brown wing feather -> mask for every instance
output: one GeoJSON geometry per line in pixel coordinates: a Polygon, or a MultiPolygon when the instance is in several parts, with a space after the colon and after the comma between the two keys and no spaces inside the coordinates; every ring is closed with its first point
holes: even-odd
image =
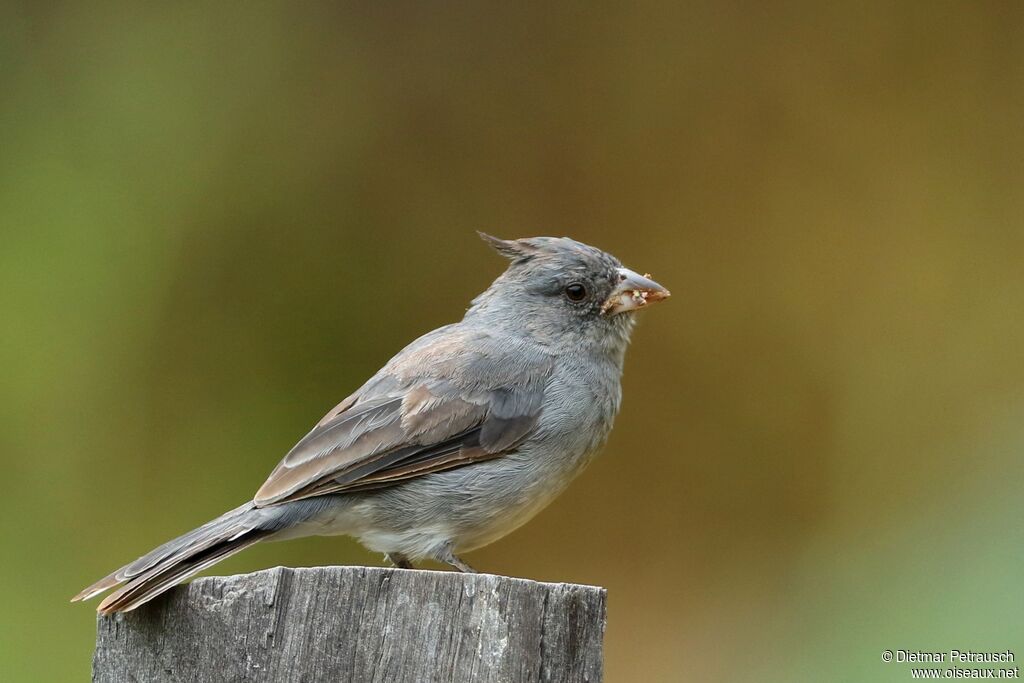
{"type": "Polygon", "coordinates": [[[553,361],[541,348],[498,339],[485,332],[467,332],[450,326],[414,342],[362,388],[334,409],[286,455],[254,497],[260,507],[335,492],[388,485],[412,477],[499,456],[515,446],[532,431],[540,414],[544,389],[553,361]]]}

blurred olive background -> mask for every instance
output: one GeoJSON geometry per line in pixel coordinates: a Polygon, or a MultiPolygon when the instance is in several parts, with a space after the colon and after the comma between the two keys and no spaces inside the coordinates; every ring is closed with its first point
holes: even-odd
{"type": "MultiPolygon", "coordinates": [[[[506,237],[562,233],[601,246],[672,288],[673,300],[642,315],[627,362],[622,413],[605,454],[551,508],[514,535],[467,558],[483,570],[547,580],[595,583],[609,588],[608,681],[908,681],[908,665],[881,663],[884,648],[1024,650],[1021,571],[1024,462],[1024,6],[1017,2],[898,2],[766,5],[712,0],[686,3],[198,3],[167,8],[115,2],[22,3],[0,9],[0,361],[0,440],[5,472],[0,521],[3,543],[0,663],[6,680],[84,680],[89,672],[95,605],[68,605],[68,597],[112,568],[248,499],[280,457],[318,418],[415,336],[454,319],[504,266],[474,235],[478,228],[506,237]]],[[[228,574],[281,564],[382,563],[349,539],[316,539],[255,547],[215,569],[228,574]]]]}

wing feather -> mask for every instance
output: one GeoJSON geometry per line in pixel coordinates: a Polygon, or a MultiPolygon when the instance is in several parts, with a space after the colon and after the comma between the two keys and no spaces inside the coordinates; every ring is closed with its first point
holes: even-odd
{"type": "Polygon", "coordinates": [[[554,363],[550,355],[531,341],[502,339],[494,334],[448,326],[423,337],[402,351],[363,387],[336,407],[283,458],[253,499],[258,507],[320,495],[390,485],[409,478],[503,455],[527,437],[537,423],[543,403],[544,389],[554,363]]]}

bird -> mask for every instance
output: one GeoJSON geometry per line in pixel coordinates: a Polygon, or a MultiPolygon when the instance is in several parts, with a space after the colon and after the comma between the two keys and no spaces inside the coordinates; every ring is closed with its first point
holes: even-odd
{"type": "Polygon", "coordinates": [[[431,331],[406,346],[363,385],[333,408],[288,452],[248,502],[163,545],[85,588],[72,601],[86,600],[113,588],[96,609],[102,614],[130,611],[214,564],[258,542],[316,535],[349,535],[399,568],[412,569],[416,560],[434,560],[463,572],[475,571],[459,555],[497,541],[532,518],[566,488],[604,445],[620,406],[623,362],[638,311],[669,297],[671,292],[648,276],[630,270],[609,253],[567,237],[532,237],[506,240],[480,233],[482,239],[510,262],[500,276],[469,304],[462,320],[431,331]]]}

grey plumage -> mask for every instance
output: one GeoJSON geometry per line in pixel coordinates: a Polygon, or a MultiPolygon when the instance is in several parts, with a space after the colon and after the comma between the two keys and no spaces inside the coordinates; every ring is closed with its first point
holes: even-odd
{"type": "Polygon", "coordinates": [[[327,414],[281,461],[251,501],[160,547],[80,592],[75,601],[117,587],[98,607],[101,612],[130,610],[214,563],[257,542],[313,535],[352,534],[370,549],[385,553],[402,567],[414,559],[431,558],[471,571],[455,554],[486,545],[522,525],[559,494],[586,465],[606,439],[621,400],[620,375],[636,309],[669,296],[662,286],[625,268],[611,255],[570,239],[540,237],[511,241],[483,238],[512,261],[507,270],[472,303],[462,321],[432,331],[407,346],[366,383],[327,414]]]}

